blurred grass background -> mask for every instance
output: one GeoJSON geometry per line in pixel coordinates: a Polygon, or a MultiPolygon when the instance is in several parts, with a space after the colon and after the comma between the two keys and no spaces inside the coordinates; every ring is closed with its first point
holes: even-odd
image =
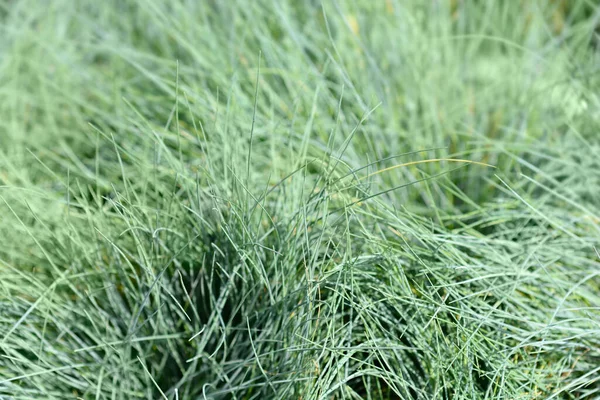
{"type": "Polygon", "coordinates": [[[3,0],[0,9],[0,399],[127,398],[454,399],[580,399],[600,397],[600,256],[597,249],[600,236],[599,8],[593,1],[391,0],[369,1],[66,1],[3,0]]]}

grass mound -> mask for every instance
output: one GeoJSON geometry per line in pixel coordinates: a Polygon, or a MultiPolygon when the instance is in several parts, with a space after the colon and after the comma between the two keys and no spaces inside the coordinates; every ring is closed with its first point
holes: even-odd
{"type": "Polygon", "coordinates": [[[598,9],[588,1],[303,1],[53,1],[0,1],[0,255],[0,399],[196,399],[542,399],[589,399],[600,396],[600,222],[598,32],[598,9]]]}

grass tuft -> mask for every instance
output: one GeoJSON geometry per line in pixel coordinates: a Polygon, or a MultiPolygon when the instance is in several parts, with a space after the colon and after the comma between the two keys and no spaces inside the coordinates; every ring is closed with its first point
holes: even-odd
{"type": "Polygon", "coordinates": [[[0,295],[0,399],[269,399],[591,399],[600,397],[600,211],[598,38],[598,8],[590,1],[322,1],[100,1],[0,1],[0,295]]]}

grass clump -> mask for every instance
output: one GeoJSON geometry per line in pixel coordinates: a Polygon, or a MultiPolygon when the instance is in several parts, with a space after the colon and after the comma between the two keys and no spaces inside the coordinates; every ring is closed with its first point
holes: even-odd
{"type": "Polygon", "coordinates": [[[29,0],[0,3],[0,93],[0,330],[0,399],[79,398],[253,399],[258,398],[333,399],[582,399],[600,396],[600,289],[598,244],[600,237],[598,150],[597,9],[591,2],[391,1],[122,2],[53,0],[46,5],[29,0]]]}

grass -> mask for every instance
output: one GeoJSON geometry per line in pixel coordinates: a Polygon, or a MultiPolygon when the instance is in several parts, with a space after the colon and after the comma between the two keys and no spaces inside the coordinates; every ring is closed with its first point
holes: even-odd
{"type": "Polygon", "coordinates": [[[598,10],[592,1],[292,1],[67,1],[3,0],[0,9],[0,399],[485,399],[591,399],[600,397],[600,185],[598,10]]]}

